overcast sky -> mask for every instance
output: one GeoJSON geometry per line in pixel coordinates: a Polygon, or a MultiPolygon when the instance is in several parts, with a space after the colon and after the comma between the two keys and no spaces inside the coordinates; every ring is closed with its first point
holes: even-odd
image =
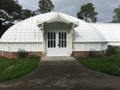
{"type": "MultiPolygon", "coordinates": [[[[98,12],[97,18],[98,16],[98,22],[108,22],[112,21],[113,12],[114,8],[118,7],[120,4],[120,0],[52,0],[53,4],[55,5],[55,9],[54,11],[58,12],[62,12],[76,17],[76,13],[80,10],[81,5],[83,5],[87,3],[91,2],[95,5],[93,6],[96,7],[96,11],[98,12]]],[[[21,5],[22,5],[24,9],[37,10],[38,8],[38,1],[40,0],[18,0],[21,5]]]]}

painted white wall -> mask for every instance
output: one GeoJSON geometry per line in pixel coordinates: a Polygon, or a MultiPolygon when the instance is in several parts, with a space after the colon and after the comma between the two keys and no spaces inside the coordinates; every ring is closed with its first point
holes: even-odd
{"type": "Polygon", "coordinates": [[[120,46],[120,41],[112,41],[107,44],[109,45],[116,46],[120,46]]]}
{"type": "Polygon", "coordinates": [[[73,51],[102,51],[107,49],[107,43],[83,43],[77,42],[75,43],[74,41],[73,46],[73,51]]]}
{"type": "MultiPolygon", "coordinates": [[[[41,43],[34,44],[28,43],[30,44],[25,43],[21,44],[16,43],[10,44],[4,44],[0,43],[0,51],[16,52],[18,52],[18,50],[22,50],[21,49],[26,51],[27,52],[38,52],[43,51],[43,44],[42,43],[40,44],[41,43]]],[[[99,51],[106,50],[107,49],[107,45],[106,44],[108,43],[80,43],[76,42],[78,43],[73,43],[73,49],[71,50],[76,51],[99,51]]]]}
{"type": "Polygon", "coordinates": [[[27,52],[38,52],[43,51],[43,44],[41,43],[20,43],[22,44],[16,43],[0,43],[0,51],[14,52],[18,52],[18,50],[25,50],[27,52]]]}
{"type": "Polygon", "coordinates": [[[101,32],[104,36],[106,39],[106,41],[110,42],[107,44],[115,46],[120,46],[120,23],[96,23],[94,24],[89,24],[91,25],[101,32]]]}

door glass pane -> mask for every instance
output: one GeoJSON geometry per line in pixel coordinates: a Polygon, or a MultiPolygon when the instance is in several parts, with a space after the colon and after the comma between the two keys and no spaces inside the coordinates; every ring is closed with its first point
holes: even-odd
{"type": "Polygon", "coordinates": [[[56,35],[54,31],[54,49],[56,46],[56,35]]]}
{"type": "Polygon", "coordinates": [[[66,31],[64,34],[64,46],[66,49],[66,42],[67,38],[66,40],[67,36],[66,38],[66,31]]]}
{"type": "Polygon", "coordinates": [[[56,33],[54,32],[48,32],[48,48],[55,48],[56,46],[56,33]]]}
{"type": "Polygon", "coordinates": [[[53,33],[51,31],[51,49],[53,46],[53,33]]]}
{"type": "Polygon", "coordinates": [[[67,44],[65,43],[67,43],[66,39],[67,37],[66,32],[59,32],[59,48],[66,48],[67,44]]]}
{"type": "Polygon", "coordinates": [[[61,33],[59,31],[59,42],[58,47],[61,47],[61,33]]]}
{"type": "Polygon", "coordinates": [[[48,31],[48,48],[50,48],[50,33],[48,31]]]}
{"type": "Polygon", "coordinates": [[[61,35],[62,33],[61,45],[62,43],[62,49],[63,47],[63,37],[64,39],[63,35],[64,36],[62,31],[61,35]]]}
{"type": "Polygon", "coordinates": [[[62,38],[63,40],[63,32],[61,32],[62,36],[61,40],[62,38]]]}
{"type": "Polygon", "coordinates": [[[64,36],[65,34],[64,38],[65,37],[64,39],[66,39],[66,32],[65,32],[64,36]]]}
{"type": "Polygon", "coordinates": [[[64,47],[66,47],[66,39],[64,42],[64,47]]]}

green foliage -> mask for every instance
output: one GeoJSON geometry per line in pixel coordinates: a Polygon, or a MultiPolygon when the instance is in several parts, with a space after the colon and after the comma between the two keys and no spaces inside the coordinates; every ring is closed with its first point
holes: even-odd
{"type": "Polygon", "coordinates": [[[23,21],[25,19],[36,15],[35,12],[28,9],[23,9],[21,15],[20,19],[21,18],[23,21]]]}
{"type": "Polygon", "coordinates": [[[21,12],[22,8],[18,3],[18,1],[16,0],[0,0],[0,38],[2,35],[6,30],[7,29],[12,25],[12,22],[15,22],[13,21],[19,18],[15,18],[19,16],[19,12],[21,12]]]}
{"type": "Polygon", "coordinates": [[[18,19],[14,17],[19,16],[20,11],[21,13],[22,8],[18,3],[18,1],[16,0],[1,0],[0,3],[0,12],[1,18],[0,16],[1,19],[0,20],[4,23],[10,21],[14,21],[16,19],[18,19]]]}
{"type": "Polygon", "coordinates": [[[92,3],[87,3],[89,4],[86,4],[82,6],[81,7],[80,11],[77,13],[77,17],[86,21],[88,22],[92,21],[90,22],[96,22],[97,20],[96,14],[97,15],[98,14],[95,10],[95,6],[94,8],[92,3]]]}
{"type": "Polygon", "coordinates": [[[40,58],[32,58],[18,59],[14,59],[0,58],[0,82],[3,82],[4,81],[13,79],[19,77],[32,71],[37,67],[40,60],[40,58]]]}
{"type": "Polygon", "coordinates": [[[26,58],[27,56],[27,52],[24,51],[26,50],[18,50],[17,54],[18,56],[18,58],[26,58]]]}
{"type": "Polygon", "coordinates": [[[114,56],[108,57],[103,56],[99,57],[98,56],[96,57],[97,56],[91,57],[85,57],[87,58],[83,57],[85,58],[82,57],[76,58],[78,61],[87,67],[97,71],[112,75],[120,76],[120,50],[119,53],[115,54],[114,56]]]}
{"type": "Polygon", "coordinates": [[[113,17],[113,22],[116,23],[120,23],[120,5],[119,7],[114,9],[114,11],[113,11],[115,15],[113,17]]]}
{"type": "Polygon", "coordinates": [[[30,10],[26,9],[22,9],[22,6],[20,6],[17,0],[1,0],[0,3],[0,18],[3,18],[1,19],[0,20],[3,22],[1,23],[5,23],[9,21],[9,22],[13,22],[14,20],[25,19],[35,15],[35,13],[30,10]]]}
{"type": "Polygon", "coordinates": [[[39,3],[39,9],[40,7],[39,11],[42,13],[46,13],[52,11],[54,8],[54,6],[51,0],[40,0],[39,3]]]}
{"type": "Polygon", "coordinates": [[[26,9],[25,10],[23,9],[22,11],[22,6],[20,5],[19,4],[17,0],[0,0],[0,38],[4,32],[12,25],[14,24],[12,23],[16,20],[21,20],[22,18],[22,20],[30,17],[35,15],[35,13],[30,10],[26,9]]]}
{"type": "Polygon", "coordinates": [[[117,53],[117,49],[115,47],[108,45],[108,49],[106,51],[106,56],[116,55],[115,54],[117,53]]]}

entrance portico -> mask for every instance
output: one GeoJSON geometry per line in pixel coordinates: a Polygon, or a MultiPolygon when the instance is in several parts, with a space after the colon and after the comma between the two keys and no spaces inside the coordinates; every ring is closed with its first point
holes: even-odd
{"type": "Polygon", "coordinates": [[[72,33],[71,33],[73,25],[72,23],[58,22],[50,22],[48,23],[44,23],[43,26],[44,32],[45,48],[45,56],[71,56],[72,50],[71,52],[72,46],[72,33]]]}

